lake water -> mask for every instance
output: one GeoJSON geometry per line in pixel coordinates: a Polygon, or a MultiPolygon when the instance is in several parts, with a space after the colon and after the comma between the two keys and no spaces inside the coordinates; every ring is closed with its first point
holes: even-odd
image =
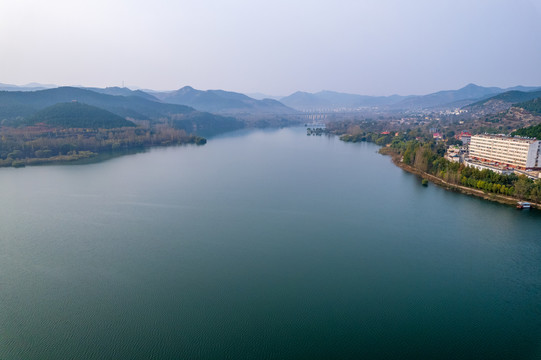
{"type": "Polygon", "coordinates": [[[541,359],[541,212],[524,211],[443,190],[433,185],[422,187],[420,179],[397,168],[370,143],[343,143],[335,137],[307,137],[303,128],[243,131],[212,138],[206,145],[164,148],[89,165],[28,167],[23,169],[0,168],[0,359],[512,359],[541,359]]]}

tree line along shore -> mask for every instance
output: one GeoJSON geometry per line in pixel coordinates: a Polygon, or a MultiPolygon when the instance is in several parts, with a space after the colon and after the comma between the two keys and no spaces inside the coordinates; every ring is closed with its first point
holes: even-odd
{"type": "MultiPolygon", "coordinates": [[[[497,173],[487,169],[480,170],[461,163],[448,161],[444,156],[449,143],[461,143],[455,140],[448,142],[435,140],[430,134],[423,133],[419,129],[396,132],[378,132],[364,129],[358,124],[352,126],[342,127],[338,125],[330,126],[330,132],[339,135],[341,140],[347,142],[373,142],[381,146],[379,153],[386,155],[390,155],[396,165],[407,171],[418,175],[446,188],[506,204],[514,204],[518,201],[530,201],[534,207],[541,208],[541,179],[534,180],[524,175],[509,174],[505,175],[497,173]]],[[[526,129],[521,132],[533,133],[531,129],[526,129]]]]}
{"type": "Polygon", "coordinates": [[[67,162],[90,158],[105,153],[111,153],[133,149],[139,149],[148,147],[187,144],[195,144],[200,145],[206,143],[206,139],[192,134],[188,134],[184,131],[165,126],[157,126],[153,128],[135,127],[126,127],[109,129],[69,128],[50,127],[42,125],[20,128],[0,127],[0,167],[18,167],[56,162],[67,162]]]}

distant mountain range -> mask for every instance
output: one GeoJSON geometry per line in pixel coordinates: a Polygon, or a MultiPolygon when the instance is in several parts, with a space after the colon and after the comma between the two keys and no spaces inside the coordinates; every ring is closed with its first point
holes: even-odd
{"type": "MultiPolygon", "coordinates": [[[[125,119],[144,120],[156,123],[167,121],[176,127],[185,130],[189,133],[196,132],[212,132],[216,130],[230,130],[244,127],[243,123],[233,118],[198,111],[191,107],[182,105],[170,104],[151,100],[137,91],[131,92],[129,96],[117,95],[111,95],[86,89],[71,87],[60,87],[58,88],[34,91],[0,91],[0,124],[9,125],[25,124],[29,121],[34,121],[35,117],[40,115],[40,111],[51,106],[63,103],[78,102],[107,111],[125,119]]],[[[67,112],[75,110],[65,105],[57,109],[53,108],[60,117],[67,112]]],[[[94,109],[85,109],[89,113],[100,118],[105,118],[104,113],[100,113],[94,109]]],[[[106,91],[116,92],[119,90],[107,90],[106,91]]],[[[46,112],[42,116],[51,114],[46,112]]]]}
{"type": "Polygon", "coordinates": [[[269,99],[278,100],[278,101],[284,97],[285,96],[280,96],[270,95],[258,92],[254,93],[246,93],[246,95],[254,99],[258,100],[269,99]]]}
{"type": "Polygon", "coordinates": [[[473,112],[484,114],[495,113],[507,110],[513,105],[519,103],[524,103],[532,100],[541,97],[541,89],[536,91],[523,91],[515,90],[507,91],[491,97],[475,102],[463,108],[473,112]]]}
{"type": "Polygon", "coordinates": [[[59,103],[76,101],[104,109],[123,117],[129,117],[142,120],[149,120],[161,117],[166,117],[172,114],[184,114],[196,111],[192,107],[158,102],[135,96],[117,96],[100,93],[90,90],[72,87],[60,87],[58,88],[27,92],[9,91],[0,92],[0,118],[8,118],[13,115],[18,116],[14,113],[10,113],[11,109],[15,109],[19,112],[21,116],[26,116],[44,108],[59,103]]]}
{"type": "Polygon", "coordinates": [[[159,100],[154,96],[146,92],[139,90],[132,90],[128,88],[124,87],[110,87],[102,88],[88,87],[83,89],[89,90],[100,93],[109,95],[122,96],[134,96],[143,98],[148,100],[155,101],[159,102],[159,100]]]}
{"type": "Polygon", "coordinates": [[[367,96],[325,91],[315,93],[297,92],[279,100],[284,104],[299,110],[306,111],[338,110],[342,109],[352,111],[356,109],[374,107],[390,110],[414,110],[448,108],[458,108],[496,95],[508,91],[519,91],[526,92],[530,91],[541,90],[541,87],[528,87],[520,86],[504,89],[496,87],[484,87],[473,84],[469,84],[460,89],[441,91],[426,95],[418,96],[401,96],[397,95],[389,96],[367,96]]]}
{"type": "Polygon", "coordinates": [[[20,86],[18,85],[6,84],[0,83],[0,91],[33,91],[40,90],[57,87],[56,85],[46,84],[32,83],[28,83],[30,84],[20,86]]]}
{"type": "Polygon", "coordinates": [[[342,93],[330,91],[322,91],[317,93],[300,92],[296,92],[290,95],[280,99],[282,103],[292,108],[303,111],[311,111],[330,110],[347,109],[352,110],[360,108],[377,106],[392,105],[410,97],[397,95],[387,96],[371,96],[342,93]]]}
{"type": "Polygon", "coordinates": [[[495,87],[484,87],[473,84],[469,84],[462,88],[457,90],[449,90],[441,91],[426,95],[420,96],[413,96],[400,102],[396,106],[397,108],[412,109],[423,109],[441,107],[459,107],[480,99],[500,93],[506,90],[495,87]]]}
{"type": "Polygon", "coordinates": [[[286,106],[277,100],[269,99],[257,100],[246,95],[239,93],[220,90],[207,90],[205,91],[197,90],[189,86],[187,86],[172,92],[156,92],[152,94],[163,102],[190,106],[199,110],[223,114],[294,114],[298,111],[286,106]]]}
{"type": "MultiPolygon", "coordinates": [[[[124,87],[84,88],[65,87],[43,90],[51,93],[42,93],[33,100],[31,95],[23,109],[17,110],[18,102],[14,102],[9,106],[1,105],[2,99],[10,96],[6,95],[0,96],[0,118],[12,110],[16,112],[20,110],[27,114],[38,109],[40,105],[49,106],[56,102],[71,101],[70,96],[84,99],[79,101],[103,108],[121,116],[142,119],[148,119],[174,113],[194,111],[206,112],[254,120],[259,118],[278,119],[303,112],[323,112],[327,111],[338,112],[352,112],[365,110],[384,111],[398,111],[439,110],[464,107],[473,111],[490,112],[506,110],[513,103],[525,101],[538,97],[532,92],[541,91],[541,87],[516,86],[511,88],[485,87],[469,84],[457,90],[446,90],[424,95],[411,95],[371,96],[325,91],[315,93],[299,92],[277,99],[265,98],[265,94],[254,94],[258,99],[239,93],[221,90],[198,90],[188,86],[172,91],[132,90],[124,87]],[[98,96],[100,95],[118,97],[115,101],[98,96]],[[180,108],[174,106],[183,106],[191,108],[180,108]],[[78,92],[75,88],[88,93],[78,92]],[[48,96],[52,99],[44,102],[48,96]]],[[[34,83],[23,86],[0,84],[0,89],[32,92],[48,86],[34,83]]]]}

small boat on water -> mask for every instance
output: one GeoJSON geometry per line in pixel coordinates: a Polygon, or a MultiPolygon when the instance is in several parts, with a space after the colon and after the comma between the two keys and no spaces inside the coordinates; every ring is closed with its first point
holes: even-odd
{"type": "Polygon", "coordinates": [[[528,202],[519,201],[517,204],[517,209],[529,209],[531,208],[531,204],[528,202]]]}

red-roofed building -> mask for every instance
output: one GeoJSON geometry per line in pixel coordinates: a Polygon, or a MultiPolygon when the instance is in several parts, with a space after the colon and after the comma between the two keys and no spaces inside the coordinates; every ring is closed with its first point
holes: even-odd
{"type": "Polygon", "coordinates": [[[468,132],[463,132],[458,135],[457,134],[457,139],[463,141],[461,142],[465,145],[470,143],[471,141],[471,137],[472,135],[468,132]]]}
{"type": "Polygon", "coordinates": [[[471,134],[468,132],[461,132],[459,140],[463,141],[462,142],[462,144],[466,145],[470,143],[471,141],[471,134]]]}

